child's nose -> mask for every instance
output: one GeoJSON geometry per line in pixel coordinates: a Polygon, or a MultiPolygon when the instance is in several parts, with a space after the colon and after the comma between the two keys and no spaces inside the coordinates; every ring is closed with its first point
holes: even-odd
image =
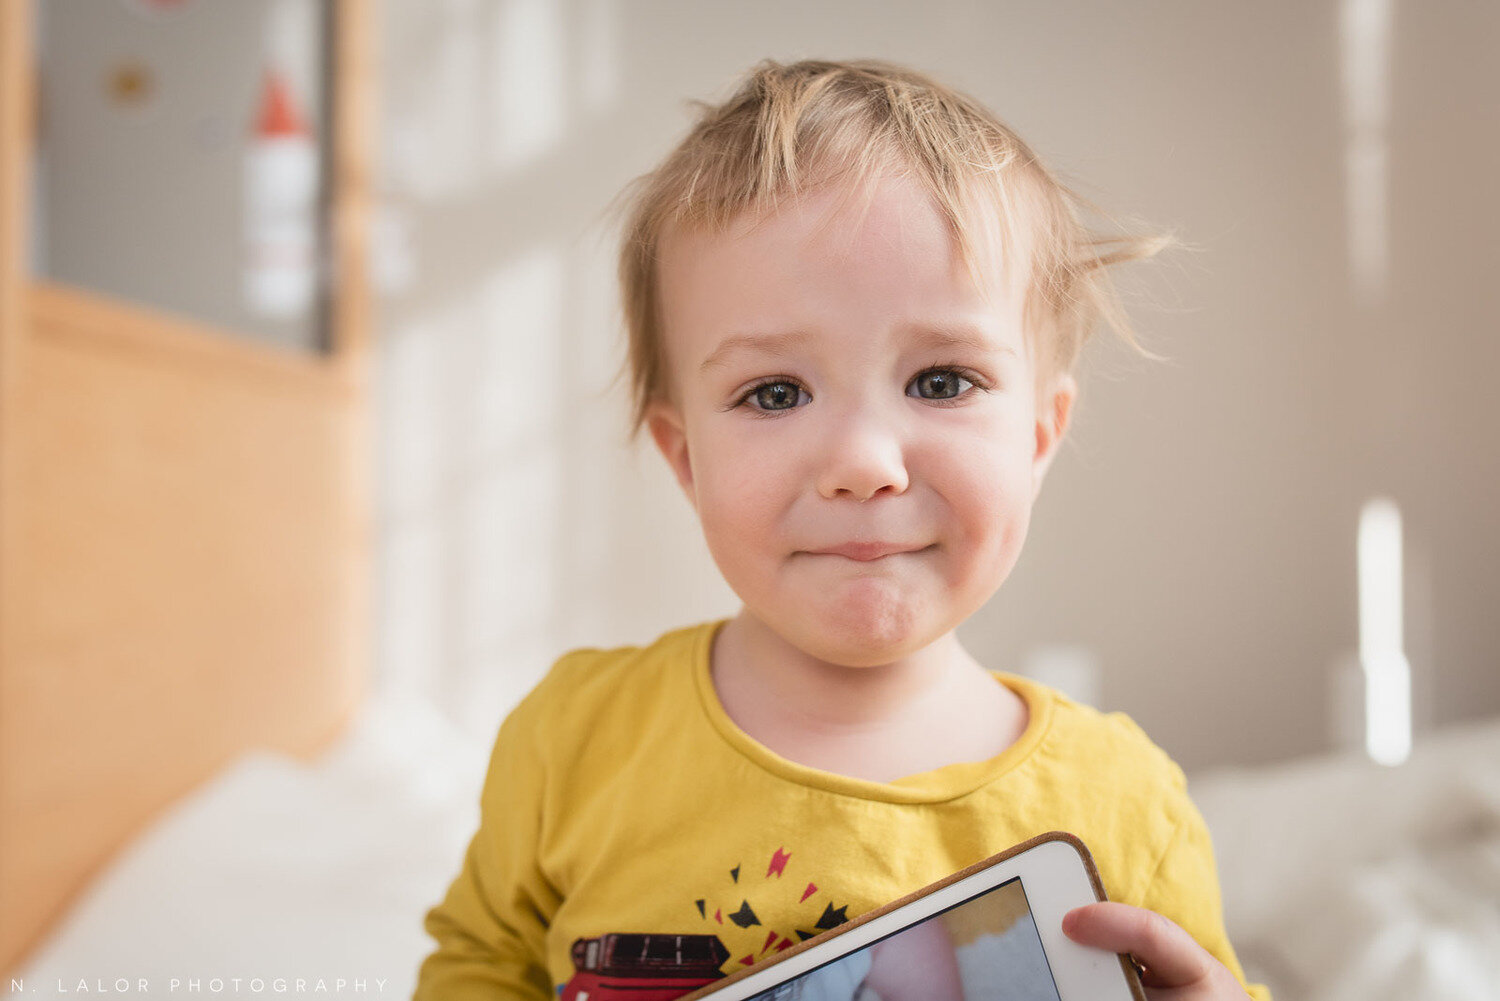
{"type": "Polygon", "coordinates": [[[882,492],[899,494],[905,491],[909,483],[901,437],[897,429],[873,414],[866,413],[850,417],[827,441],[827,451],[818,480],[818,491],[824,498],[850,497],[863,502],[882,492]]]}

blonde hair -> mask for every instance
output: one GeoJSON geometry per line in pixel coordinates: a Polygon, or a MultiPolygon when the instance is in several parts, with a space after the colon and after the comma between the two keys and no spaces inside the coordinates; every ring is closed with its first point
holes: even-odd
{"type": "MultiPolygon", "coordinates": [[[[1098,235],[1083,226],[1080,209],[1099,210],[1062,183],[1012,130],[974,99],[909,68],[875,59],[781,63],[768,59],[754,65],[731,98],[717,105],[691,101],[702,112],[690,132],[653,171],[635,178],[621,193],[628,211],[619,262],[633,408],[630,435],[637,435],[652,401],[671,396],[662,330],[657,273],[663,235],[677,226],[721,234],[737,219],[763,220],[786,200],[832,183],[870,196],[874,181],[887,174],[913,174],[929,192],[946,221],[976,288],[986,289],[973,221],[987,208],[997,209],[1002,248],[1029,247],[1023,314],[1027,336],[1048,335],[1036,348],[1040,369],[1070,370],[1093,329],[1101,320],[1143,354],[1105,269],[1112,265],[1151,257],[1176,240],[1165,234],[1098,235]]],[[[1017,267],[1016,254],[1006,252],[1005,268],[1017,267]]]]}

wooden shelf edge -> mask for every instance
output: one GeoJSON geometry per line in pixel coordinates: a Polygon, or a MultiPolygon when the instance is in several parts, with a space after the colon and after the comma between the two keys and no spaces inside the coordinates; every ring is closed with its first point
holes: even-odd
{"type": "Polygon", "coordinates": [[[81,289],[48,282],[30,282],[23,289],[23,311],[28,334],[44,340],[86,339],[93,345],[140,356],[143,361],[214,368],[242,375],[261,376],[280,385],[300,385],[319,392],[335,391],[353,393],[364,389],[365,375],[361,359],[299,352],[271,345],[259,344],[209,325],[81,289]]]}

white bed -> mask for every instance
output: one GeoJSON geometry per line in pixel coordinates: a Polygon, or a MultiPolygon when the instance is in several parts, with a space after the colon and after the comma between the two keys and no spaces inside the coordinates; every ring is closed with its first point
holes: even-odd
{"type": "Polygon", "coordinates": [[[478,820],[477,800],[490,748],[465,740],[432,709],[412,700],[375,699],[336,744],[311,767],[279,753],[249,753],[178,804],[120,855],[16,975],[25,986],[8,997],[45,997],[88,992],[141,994],[139,980],[146,979],[149,994],[291,997],[410,997],[418,963],[431,945],[421,927],[422,914],[444,893],[478,820]]]}
{"type": "MultiPolygon", "coordinates": [[[[477,821],[477,798],[489,747],[461,737],[436,711],[412,700],[376,699],[332,750],[311,767],[268,752],[248,755],[181,802],[120,856],[16,976],[24,983],[12,997],[139,992],[142,978],[151,994],[410,997],[418,963],[429,947],[420,917],[444,892],[477,821]]],[[[1421,742],[1408,765],[1389,770],[1352,758],[1331,757],[1270,768],[1194,776],[1190,786],[1216,837],[1230,931],[1252,977],[1271,985],[1278,1001],[1459,1001],[1500,999],[1500,720],[1441,733],[1421,742]]]]}
{"type": "Polygon", "coordinates": [[[1418,740],[1410,761],[1392,769],[1355,756],[1330,756],[1261,769],[1219,772],[1190,779],[1190,791],[1210,825],[1219,859],[1227,926],[1250,976],[1272,986],[1279,1001],[1500,1001],[1500,718],[1446,730],[1418,740]]]}

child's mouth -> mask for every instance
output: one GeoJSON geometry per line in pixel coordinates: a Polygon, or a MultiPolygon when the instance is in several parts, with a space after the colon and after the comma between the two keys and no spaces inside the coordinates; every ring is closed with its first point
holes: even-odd
{"type": "Polygon", "coordinates": [[[823,555],[838,556],[862,562],[869,562],[894,555],[924,552],[934,546],[925,546],[894,543],[872,542],[852,542],[836,546],[807,552],[811,555],[823,555]]]}

